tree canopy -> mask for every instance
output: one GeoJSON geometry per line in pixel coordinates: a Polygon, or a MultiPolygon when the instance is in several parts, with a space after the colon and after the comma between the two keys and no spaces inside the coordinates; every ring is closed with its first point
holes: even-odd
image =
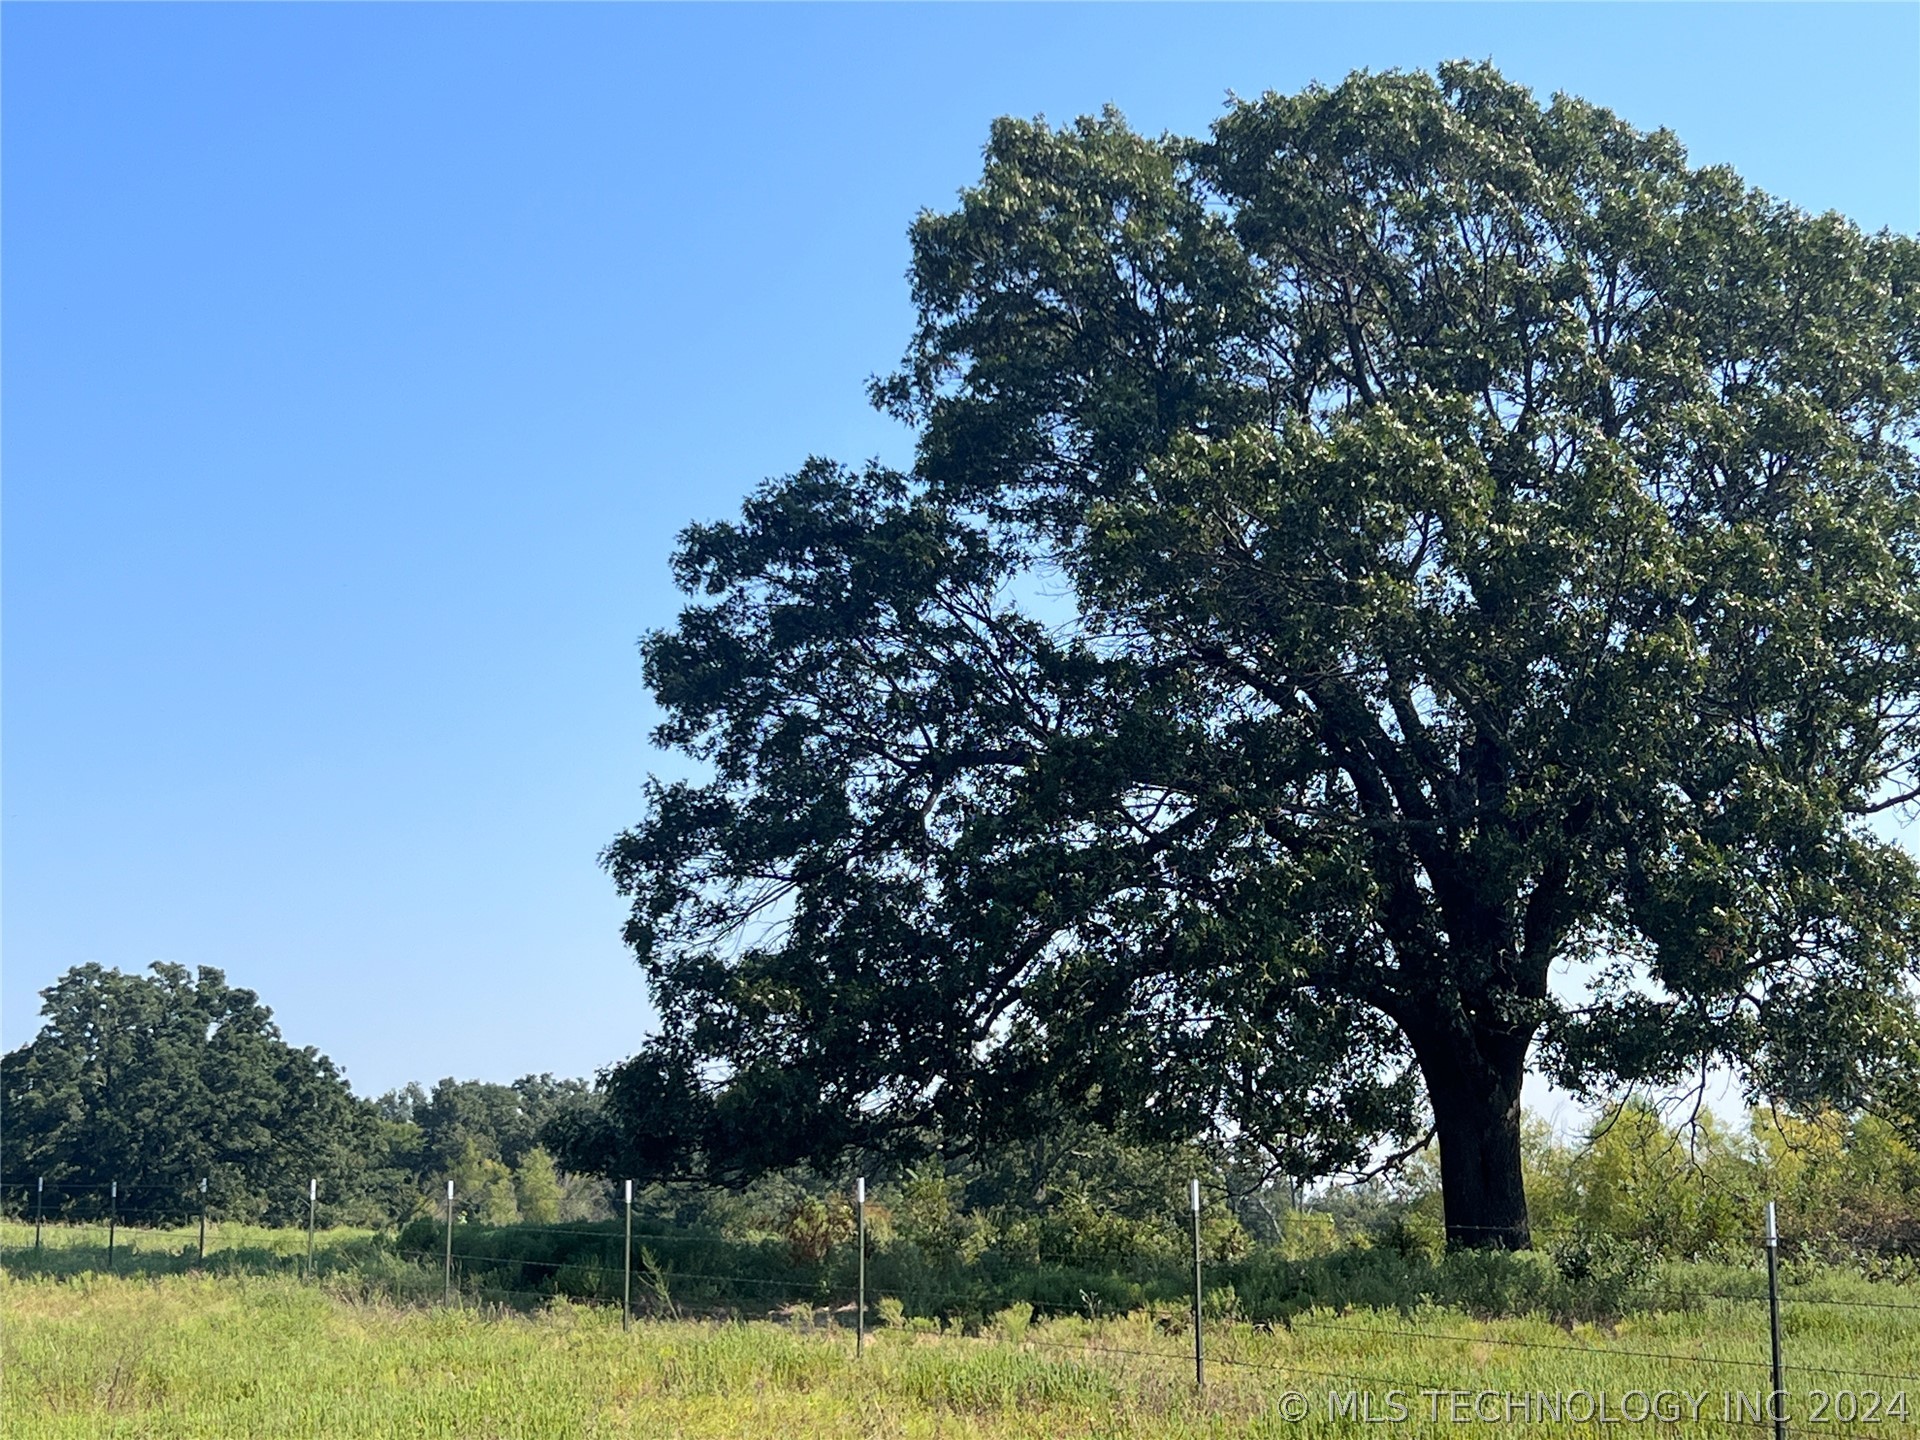
{"type": "Polygon", "coordinates": [[[543,1140],[545,1130],[577,1109],[592,1109],[593,1101],[587,1081],[528,1074],[508,1084],[441,1078],[430,1093],[416,1082],[382,1095],[374,1104],[385,1122],[393,1128],[392,1153],[418,1187],[415,1199],[431,1210],[447,1180],[453,1180],[463,1210],[490,1223],[509,1223],[518,1219],[549,1223],[565,1211],[575,1219],[597,1210],[605,1203],[597,1185],[575,1186],[559,1175],[543,1140]]]}
{"type": "Polygon", "coordinates": [[[0,1059],[5,1115],[5,1203],[16,1203],[44,1178],[48,1214],[105,1214],[109,1188],[118,1184],[121,1219],[160,1224],[188,1217],[201,1205],[199,1181],[208,1179],[207,1206],[216,1218],[305,1221],[308,1180],[319,1180],[320,1216],[328,1222],[387,1225],[438,1210],[447,1180],[454,1180],[462,1211],[492,1223],[584,1217],[605,1210],[603,1186],[560,1174],[541,1140],[544,1128],[594,1103],[586,1081],[528,1074],[508,1085],[443,1078],[430,1092],[415,1082],[371,1100],[356,1097],[335,1065],[315,1049],[288,1045],[255,992],[230,986],[221,970],[158,964],[145,976],[89,964],[73,968],[43,993],[44,1025],[33,1041],[0,1059]]]}
{"type": "Polygon", "coordinates": [[[542,1131],[549,1122],[573,1106],[590,1104],[591,1089],[586,1081],[528,1074],[508,1084],[442,1078],[430,1092],[416,1082],[381,1096],[375,1103],[384,1120],[416,1127],[417,1138],[413,1146],[412,1167],[424,1176],[443,1176],[451,1172],[469,1149],[514,1168],[542,1142],[542,1131]]]}
{"type": "Polygon", "coordinates": [[[400,1177],[380,1167],[376,1119],[324,1054],[286,1043],[254,991],[229,986],[221,970],[155,963],[149,975],[130,974],[89,963],[70,970],[43,993],[44,1024],[35,1039],[0,1060],[6,1119],[6,1167],[10,1180],[44,1177],[62,1206],[87,1205],[118,1183],[122,1214],[153,1222],[182,1218],[199,1206],[198,1182],[208,1179],[208,1202],[221,1214],[286,1222],[305,1217],[308,1179],[320,1178],[330,1212],[379,1203],[400,1177]]]}
{"type": "Polygon", "coordinates": [[[1459,64],[1233,103],[1204,139],[1142,137],[1113,112],[1069,125],[997,121],[978,184],[912,227],[914,337],[873,400],[918,428],[911,470],[812,461],[753,495],[737,520],[687,529],[673,564],[690,606],[642,646],[663,742],[706,764],[700,779],[651,785],[645,817],[606,851],[663,1026],[610,1080],[603,1122],[577,1151],[630,1174],[731,1176],[857,1150],[913,1151],[1032,1131],[1065,1113],[1141,1133],[1257,1145],[1290,1176],[1327,1174],[1437,1130],[1450,1241],[1525,1245],[1519,1093],[1530,1057],[1577,1090],[1669,1084],[1728,1063],[1757,1095],[1860,1106],[1912,1076],[1915,865],[1870,822],[1915,796],[1920,243],[1796,209],[1575,97],[1543,104],[1487,67],[1459,64]]]}

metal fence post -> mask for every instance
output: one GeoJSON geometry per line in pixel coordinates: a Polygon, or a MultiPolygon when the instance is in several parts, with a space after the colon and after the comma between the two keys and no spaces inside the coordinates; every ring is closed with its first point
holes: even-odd
{"type": "Polygon", "coordinates": [[[42,1250],[42,1232],[44,1185],[44,1176],[37,1177],[35,1197],[35,1230],[34,1247],[36,1254],[42,1250]]]}
{"type": "Polygon", "coordinates": [[[864,1176],[855,1180],[855,1194],[857,1225],[858,1267],[858,1284],[856,1318],[856,1357],[863,1355],[866,1317],[866,1182],[864,1176]]]}
{"type": "Polygon", "coordinates": [[[625,1241],[623,1275],[623,1330],[630,1329],[632,1313],[631,1302],[632,1252],[633,1180],[627,1179],[624,1186],[625,1208],[625,1241]]]}
{"type": "Polygon", "coordinates": [[[199,1182],[199,1233],[198,1260],[204,1262],[206,1250],[207,1202],[208,1178],[203,1176],[199,1182]]]}
{"type": "Polygon", "coordinates": [[[1766,1241],[1769,1294],[1772,1396],[1769,1409],[1776,1440],[1786,1440],[1787,1431],[1786,1406],[1782,1354],[1778,1278],[1778,1236],[1775,1203],[1768,1200],[1766,1208],[1766,1241]]]}
{"type": "Polygon", "coordinates": [[[1202,1307],[1203,1297],[1202,1250],[1200,1221],[1201,1211],[1200,1182],[1196,1177],[1190,1180],[1190,1204],[1193,1232],[1193,1310],[1194,1368],[1196,1389],[1204,1388],[1204,1361],[1202,1331],[1202,1307]]]}
{"type": "Polygon", "coordinates": [[[109,1269],[114,1267],[117,1232],[117,1179],[110,1184],[109,1252],[107,1257],[109,1269]]]}
{"type": "Polygon", "coordinates": [[[309,1187],[309,1217],[307,1231],[306,1277],[309,1281],[313,1278],[314,1264],[314,1243],[315,1217],[317,1202],[317,1178],[310,1178],[309,1187]]]}
{"type": "Polygon", "coordinates": [[[453,1234],[454,1194],[454,1180],[448,1179],[446,1191],[445,1276],[443,1303],[450,1305],[452,1296],[451,1269],[453,1234]]]}

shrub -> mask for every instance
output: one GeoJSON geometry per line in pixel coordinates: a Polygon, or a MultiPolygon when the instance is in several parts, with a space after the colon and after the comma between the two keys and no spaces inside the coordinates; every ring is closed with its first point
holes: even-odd
{"type": "Polygon", "coordinates": [[[993,1315],[989,1328],[992,1334],[1001,1339],[1016,1342],[1023,1337],[1034,1315],[1034,1307],[1028,1302],[1018,1301],[993,1315]]]}

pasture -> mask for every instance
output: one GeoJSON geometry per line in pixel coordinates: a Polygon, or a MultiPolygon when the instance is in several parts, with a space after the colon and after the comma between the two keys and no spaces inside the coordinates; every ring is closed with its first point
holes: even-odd
{"type": "MultiPolygon", "coordinates": [[[[98,1231],[49,1228],[45,1251],[32,1253],[30,1228],[8,1225],[0,1305],[6,1324],[6,1380],[0,1426],[9,1437],[480,1437],[857,1435],[989,1437],[1442,1434],[1763,1436],[1738,1404],[1767,1388],[1765,1306],[1714,1266],[1671,1267],[1662,1277],[1672,1305],[1592,1324],[1534,1314],[1495,1316],[1435,1305],[1316,1307],[1269,1326],[1223,1318],[1209,1327],[1207,1388],[1194,1392],[1190,1335],[1162,1314],[1034,1319],[1017,1305],[961,1330],[903,1316],[871,1333],[864,1356],[830,1313],[798,1308],[789,1322],[640,1319],[623,1331],[617,1308],[550,1299],[519,1309],[467,1299],[442,1307],[438,1271],[401,1261],[366,1231],[324,1232],[312,1279],[304,1278],[305,1233],[219,1226],[203,1266],[193,1230],[124,1232],[109,1276],[98,1231]],[[1660,1420],[1659,1395],[1679,1396],[1683,1421],[1660,1420]],[[1549,1396],[1568,1405],[1556,1422],[1540,1408],[1549,1396]],[[1515,1404],[1494,1424],[1488,1405],[1515,1404]]],[[[1834,1272],[1796,1275],[1785,1317],[1794,1434],[1920,1435],[1920,1288],[1834,1272]],[[1826,1421],[1812,1424],[1813,1391],[1853,1396],[1848,1424],[1828,1400],[1826,1421]],[[1857,1419],[1866,1394],[1878,1396],[1875,1422],[1857,1419]]]]}

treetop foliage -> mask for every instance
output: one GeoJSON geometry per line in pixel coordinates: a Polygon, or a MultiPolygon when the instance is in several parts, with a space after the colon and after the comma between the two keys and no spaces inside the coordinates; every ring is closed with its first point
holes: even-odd
{"type": "Polygon", "coordinates": [[[254,991],[229,986],[221,970],[157,963],[145,977],[88,963],[71,969],[44,993],[44,1026],[32,1042],[4,1056],[7,1177],[41,1176],[68,1202],[85,1188],[119,1183],[130,1211],[152,1219],[181,1218],[197,1205],[198,1181],[209,1179],[209,1202],[223,1214],[282,1223],[303,1217],[308,1179],[323,1178],[332,1204],[378,1189],[384,1177],[365,1164],[377,1126],[331,1061],[312,1047],[289,1046],[254,991]]]}
{"type": "Polygon", "coordinates": [[[43,993],[44,1024],[34,1040],[0,1059],[6,1121],[4,1171],[10,1187],[45,1179],[49,1213],[104,1214],[109,1186],[120,1186],[120,1218],[142,1224],[180,1220],[200,1209],[199,1180],[208,1179],[207,1207],[216,1218],[305,1222],[309,1180],[319,1180],[320,1216],[328,1223],[391,1224],[436,1207],[451,1178],[462,1210],[493,1223],[585,1216],[605,1209],[598,1185],[560,1174],[540,1138],[555,1117],[591,1103],[588,1082],[530,1074],[508,1085],[443,1079],[429,1092],[414,1083],[370,1101],[355,1096],[334,1064],[314,1048],[289,1046],[255,992],[230,986],[219,969],[156,963],[145,976],[86,963],[67,972],[43,993]]]}

